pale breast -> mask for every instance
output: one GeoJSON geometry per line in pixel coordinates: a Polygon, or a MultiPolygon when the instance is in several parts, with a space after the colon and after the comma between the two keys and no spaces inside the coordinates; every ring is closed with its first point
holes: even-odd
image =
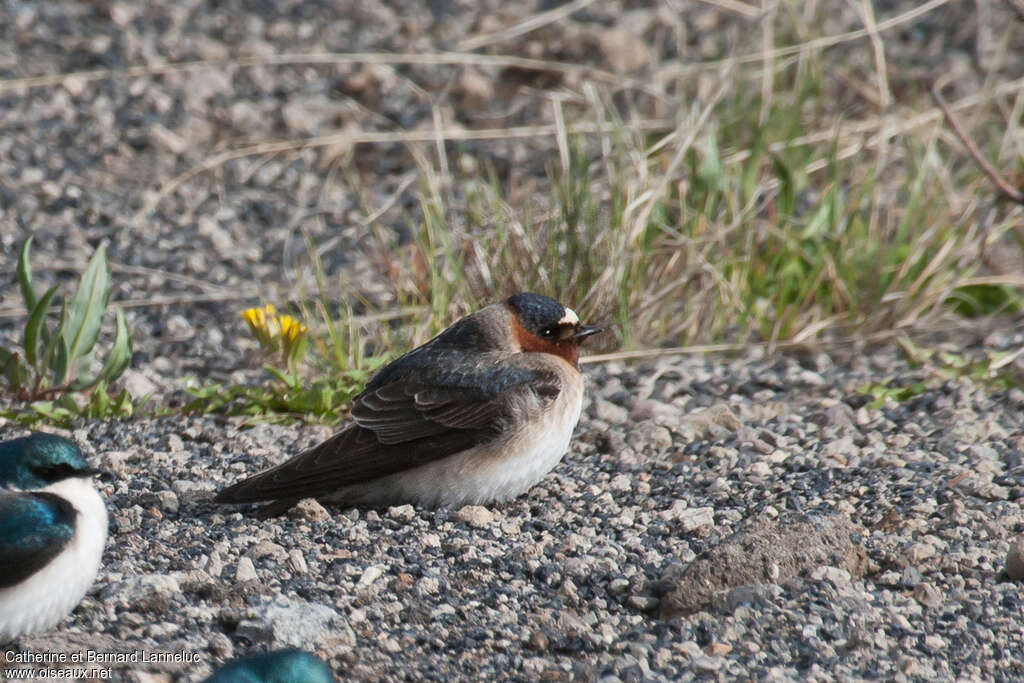
{"type": "Polygon", "coordinates": [[[552,359],[552,364],[561,376],[562,389],[556,399],[545,406],[537,396],[532,397],[533,405],[522,405],[519,412],[524,416],[523,424],[501,439],[425,465],[356,486],[346,487],[326,499],[347,504],[391,504],[412,502],[429,507],[458,507],[463,505],[508,500],[521,494],[539,481],[556,465],[567,450],[582,409],[583,385],[579,372],[560,359],[552,359]]]}
{"type": "Polygon", "coordinates": [[[74,478],[59,482],[42,490],[57,494],[71,502],[77,512],[74,537],[61,553],[40,570],[20,583],[0,591],[0,641],[51,628],[64,619],[82,599],[95,578],[99,568],[107,531],[107,516],[102,498],[90,482],[74,478]]]}

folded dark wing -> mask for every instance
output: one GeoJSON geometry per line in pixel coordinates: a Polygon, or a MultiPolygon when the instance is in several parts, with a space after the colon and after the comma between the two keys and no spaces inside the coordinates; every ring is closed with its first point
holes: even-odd
{"type": "Polygon", "coordinates": [[[53,494],[42,492],[20,492],[0,491],[0,556],[3,569],[0,573],[0,589],[16,585],[45,566],[65,548],[73,536],[76,511],[66,500],[53,494]]]}
{"type": "Polygon", "coordinates": [[[387,384],[369,389],[355,399],[351,412],[354,424],[317,446],[276,467],[225,489],[216,496],[216,502],[236,503],[323,496],[345,486],[356,484],[426,464],[495,439],[521,410],[538,409],[558,395],[558,378],[552,371],[507,363],[507,358],[493,358],[493,362],[461,363],[451,361],[419,367],[387,384]]]}

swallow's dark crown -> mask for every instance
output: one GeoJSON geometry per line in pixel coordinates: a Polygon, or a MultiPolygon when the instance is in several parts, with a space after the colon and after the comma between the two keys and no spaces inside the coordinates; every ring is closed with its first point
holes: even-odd
{"type": "Polygon", "coordinates": [[[506,305],[517,314],[521,325],[532,334],[540,336],[543,330],[558,326],[566,314],[566,306],[551,298],[533,293],[521,293],[509,297],[506,301],[506,305]]]}
{"type": "Polygon", "coordinates": [[[58,435],[37,432],[29,435],[0,443],[0,487],[11,486],[21,489],[30,489],[41,488],[58,481],[72,477],[92,474],[93,470],[87,464],[78,446],[71,441],[58,435]]]}

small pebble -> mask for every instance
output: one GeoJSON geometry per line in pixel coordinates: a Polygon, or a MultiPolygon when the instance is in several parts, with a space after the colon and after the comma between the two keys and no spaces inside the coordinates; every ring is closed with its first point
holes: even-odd
{"type": "Polygon", "coordinates": [[[1012,540],[1010,544],[1010,548],[1007,554],[1005,565],[1007,575],[1014,580],[1024,580],[1024,535],[1020,535],[1012,540]]]}
{"type": "Polygon", "coordinates": [[[453,517],[455,521],[464,523],[476,528],[487,528],[494,520],[494,514],[488,508],[478,505],[467,505],[456,511],[453,517]]]}
{"type": "Polygon", "coordinates": [[[238,560],[236,567],[235,578],[236,583],[241,583],[258,580],[258,578],[253,561],[247,557],[243,557],[238,560]]]}

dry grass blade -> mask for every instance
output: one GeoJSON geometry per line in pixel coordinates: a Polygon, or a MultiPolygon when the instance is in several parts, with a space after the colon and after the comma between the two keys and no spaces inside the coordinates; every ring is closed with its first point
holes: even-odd
{"type": "Polygon", "coordinates": [[[960,285],[964,287],[975,286],[1011,286],[1024,289],[1024,275],[1020,276],[1007,274],[1003,275],[979,276],[963,280],[960,285]]]}
{"type": "MultiPolygon", "coordinates": [[[[683,71],[689,71],[719,68],[726,63],[744,64],[760,62],[766,59],[774,59],[796,55],[806,51],[811,51],[830,47],[872,36],[872,32],[866,28],[829,36],[825,36],[798,44],[777,48],[768,52],[761,51],[738,56],[695,63],[681,66],[683,71]]],[[[931,0],[901,14],[876,24],[874,31],[880,33],[911,22],[927,14],[952,1],[953,0],[931,0]]]]}
{"type": "MultiPolygon", "coordinates": [[[[108,266],[111,272],[152,277],[164,280],[173,281],[198,288],[211,293],[234,293],[226,287],[198,278],[161,269],[135,265],[129,265],[108,260],[108,266]]],[[[34,267],[34,272],[57,271],[82,271],[84,265],[58,261],[51,262],[34,267]]]]}
{"type": "MultiPolygon", "coordinates": [[[[1008,158],[1019,157],[1024,159],[1024,139],[1020,135],[1017,127],[1008,125],[999,148],[999,154],[996,162],[1000,164],[1007,162],[1008,158]]],[[[1007,121],[1019,121],[1024,120],[1024,90],[1020,90],[1016,95],[1012,109],[1007,117],[1007,121]]]]}
{"type": "Polygon", "coordinates": [[[981,152],[962,126],[940,94],[940,85],[938,81],[932,88],[931,93],[950,126],[967,150],[970,155],[984,173],[996,186],[1002,195],[1018,203],[1024,203],[1024,193],[1011,185],[988,160],[981,152]]]}
{"type": "MultiPolygon", "coordinates": [[[[263,57],[192,61],[157,65],[143,65],[117,69],[103,69],[9,79],[0,82],[0,93],[33,88],[50,87],[73,81],[81,83],[99,80],[148,77],[199,70],[295,65],[331,65],[363,63],[424,65],[471,65],[573,74],[614,85],[621,85],[632,82],[614,73],[584,65],[504,55],[487,55],[458,52],[441,52],[432,54],[386,53],[312,53],[280,54],[263,57]]],[[[796,45],[735,57],[685,65],[682,70],[716,69],[727,63],[743,64],[799,54],[804,51],[828,47],[870,36],[867,28],[841,34],[827,36],[796,45]]],[[[911,22],[945,4],[951,0],[930,0],[920,6],[877,24],[874,31],[880,32],[911,22]]],[[[738,2],[732,10],[746,12],[738,2]]],[[[715,5],[726,0],[716,0],[715,5]]]]}
{"type": "Polygon", "coordinates": [[[871,0],[862,0],[861,7],[865,28],[869,33],[874,55],[879,94],[879,106],[883,111],[888,108],[892,100],[889,83],[886,57],[883,43],[874,14],[874,10],[871,0]]]}
{"type": "Polygon", "coordinates": [[[439,106],[434,102],[431,107],[431,111],[433,127],[433,141],[435,146],[442,175],[445,178],[450,178],[450,169],[445,144],[448,138],[445,134],[445,128],[442,114],[439,106]]]}
{"type": "Polygon", "coordinates": [[[592,4],[596,0],[574,0],[574,1],[547,11],[532,16],[512,26],[492,34],[472,37],[462,41],[456,45],[458,51],[471,51],[484,46],[500,42],[526,34],[546,25],[559,21],[592,4]]]}
{"type": "Polygon", "coordinates": [[[382,53],[313,53],[279,54],[265,57],[191,61],[158,65],[143,65],[117,69],[103,69],[19,78],[0,81],[0,93],[25,89],[56,86],[71,81],[82,83],[99,80],[150,77],[183,72],[204,70],[296,65],[333,65],[367,63],[397,65],[457,65],[505,68],[572,74],[611,84],[621,84],[624,79],[613,73],[584,65],[514,56],[448,52],[430,54],[382,53]]]}
{"type": "Polygon", "coordinates": [[[393,193],[376,209],[370,214],[365,217],[359,219],[360,224],[365,227],[373,223],[381,217],[398,202],[407,189],[416,182],[417,176],[415,172],[408,172],[401,180],[393,193]]]}
{"type": "Polygon", "coordinates": [[[766,121],[771,111],[774,91],[775,60],[771,55],[772,47],[775,43],[775,21],[778,10],[778,2],[766,3],[767,8],[761,19],[761,30],[762,52],[764,56],[761,69],[761,108],[758,122],[763,125],[766,121]]]}
{"type": "MultiPolygon", "coordinates": [[[[658,180],[656,186],[640,195],[631,205],[626,207],[624,222],[632,227],[631,240],[635,238],[636,233],[644,229],[654,205],[663,195],[671,183],[676,180],[678,170],[699,134],[703,131],[715,108],[728,90],[730,74],[728,70],[721,79],[720,85],[708,103],[704,105],[696,121],[690,128],[686,136],[675,152],[665,171],[658,180]],[[639,209],[634,220],[629,218],[633,209],[639,209]]],[[[679,133],[677,129],[673,134],[679,133]]]]}
{"type": "MultiPolygon", "coordinates": [[[[488,140],[553,136],[559,133],[557,125],[543,125],[493,129],[466,129],[458,128],[437,130],[380,132],[348,132],[297,140],[262,143],[219,153],[173,178],[161,186],[144,204],[132,219],[132,225],[136,227],[175,189],[196,176],[221,166],[226,163],[241,158],[336,145],[377,144],[431,142],[436,143],[439,139],[447,141],[488,140]]],[[[581,123],[569,127],[569,134],[591,134],[611,132],[613,127],[605,124],[581,123]]],[[[676,124],[666,120],[645,120],[630,123],[639,130],[652,131],[671,129],[676,124]]]]}
{"type": "MultiPolygon", "coordinates": [[[[937,107],[908,118],[904,115],[891,115],[883,117],[874,117],[865,121],[841,124],[837,132],[834,127],[768,145],[768,150],[777,153],[793,147],[818,144],[835,139],[846,146],[855,136],[872,133],[872,137],[862,143],[858,143],[853,153],[862,149],[876,148],[883,141],[895,136],[903,135],[941,120],[944,115],[943,110],[937,107]]],[[[1024,78],[1003,82],[984,92],[970,94],[946,106],[952,113],[972,108],[1006,95],[1019,93],[1024,87],[1024,78]]],[[[724,163],[733,164],[748,160],[752,154],[749,148],[732,153],[724,158],[724,163]]]]}
{"type": "Polygon", "coordinates": [[[564,174],[569,172],[570,156],[568,144],[568,137],[561,98],[552,95],[551,102],[556,133],[555,135],[562,169],[564,174]]]}
{"type": "MultiPolygon", "coordinates": [[[[187,294],[160,296],[112,301],[110,303],[125,308],[142,308],[156,306],[202,303],[252,299],[258,299],[262,293],[256,289],[248,292],[233,292],[229,291],[200,294],[187,294]]],[[[25,317],[29,312],[23,307],[14,307],[0,309],[0,318],[25,317]]],[[[59,307],[54,307],[53,311],[59,311],[59,307]]]]}
{"type": "Polygon", "coordinates": [[[726,10],[737,13],[749,18],[757,18],[761,16],[763,12],[761,8],[741,2],[737,0],[699,0],[702,2],[726,10]]]}
{"type": "Polygon", "coordinates": [[[590,355],[581,357],[579,361],[581,365],[630,360],[637,360],[684,355],[703,355],[713,353],[738,353],[755,349],[815,349],[835,347],[864,343],[877,343],[897,337],[901,331],[894,329],[863,336],[855,336],[832,340],[806,340],[775,342],[706,344],[650,349],[641,349],[603,354],[590,355]]]}
{"type": "Polygon", "coordinates": [[[196,287],[202,290],[213,293],[230,293],[229,288],[204,280],[190,276],[171,272],[166,270],[134,265],[123,264],[110,261],[108,264],[112,272],[155,277],[196,287]]]}

